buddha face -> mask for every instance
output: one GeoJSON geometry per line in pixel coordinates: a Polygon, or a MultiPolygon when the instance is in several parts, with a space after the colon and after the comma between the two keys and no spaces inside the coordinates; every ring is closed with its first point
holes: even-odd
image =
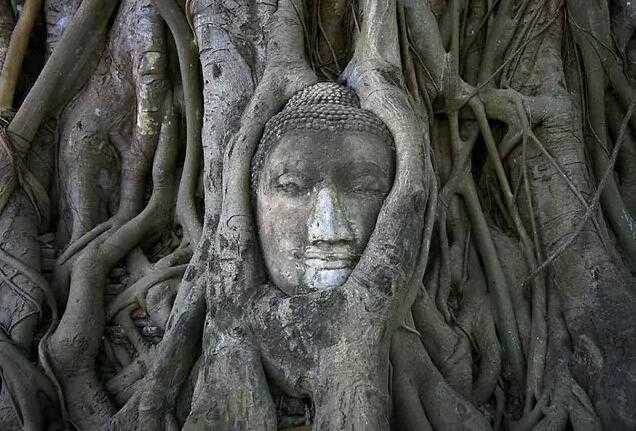
{"type": "Polygon", "coordinates": [[[271,279],[281,290],[290,295],[337,287],[345,282],[359,259],[374,228],[379,211],[393,183],[395,165],[393,148],[381,138],[369,133],[344,131],[336,132],[311,130],[284,134],[265,157],[256,187],[257,226],[263,255],[271,279]]]}

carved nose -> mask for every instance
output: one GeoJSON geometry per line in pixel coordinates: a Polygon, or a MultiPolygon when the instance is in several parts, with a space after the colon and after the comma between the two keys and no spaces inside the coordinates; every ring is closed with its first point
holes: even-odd
{"type": "Polygon", "coordinates": [[[348,242],[353,240],[353,233],[347,220],[341,208],[335,193],[330,187],[323,187],[319,192],[311,214],[308,221],[308,237],[310,245],[319,245],[323,243],[331,243],[348,242]]]}

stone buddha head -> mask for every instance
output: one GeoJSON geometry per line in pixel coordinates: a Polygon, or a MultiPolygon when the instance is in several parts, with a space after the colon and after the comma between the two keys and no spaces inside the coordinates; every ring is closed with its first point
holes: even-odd
{"type": "Polygon", "coordinates": [[[355,92],[338,84],[322,82],[308,87],[295,94],[280,113],[271,118],[267,124],[252,163],[252,186],[255,202],[257,227],[262,253],[271,281],[288,295],[306,293],[340,286],[346,281],[365,248],[383,203],[393,184],[395,165],[395,154],[392,136],[382,121],[370,111],[361,109],[355,92]]]}

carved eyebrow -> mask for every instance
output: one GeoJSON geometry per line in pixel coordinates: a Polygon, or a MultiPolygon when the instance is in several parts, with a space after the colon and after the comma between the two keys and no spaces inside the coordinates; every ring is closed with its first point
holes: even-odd
{"type": "Polygon", "coordinates": [[[287,159],[281,160],[276,162],[272,164],[270,169],[274,172],[281,173],[288,172],[292,170],[303,170],[303,165],[307,163],[303,159],[298,159],[292,160],[287,159]]]}
{"type": "Polygon", "coordinates": [[[307,180],[312,178],[312,169],[308,165],[306,160],[299,159],[293,160],[280,160],[271,165],[270,171],[267,176],[268,182],[275,181],[283,175],[286,174],[291,174],[298,175],[307,180]]]}
{"type": "Polygon", "coordinates": [[[389,173],[383,167],[376,163],[369,161],[354,161],[346,165],[346,170],[353,174],[376,173],[379,171],[384,177],[390,177],[389,173]]]}

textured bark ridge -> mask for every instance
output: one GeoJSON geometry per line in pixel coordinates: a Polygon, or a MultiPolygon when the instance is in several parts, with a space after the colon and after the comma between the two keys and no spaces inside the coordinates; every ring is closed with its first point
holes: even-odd
{"type": "Polygon", "coordinates": [[[636,4],[623,0],[78,0],[0,0],[0,430],[476,430],[636,430],[636,43],[636,4]],[[273,126],[280,130],[264,148],[263,133],[273,126]]]}

